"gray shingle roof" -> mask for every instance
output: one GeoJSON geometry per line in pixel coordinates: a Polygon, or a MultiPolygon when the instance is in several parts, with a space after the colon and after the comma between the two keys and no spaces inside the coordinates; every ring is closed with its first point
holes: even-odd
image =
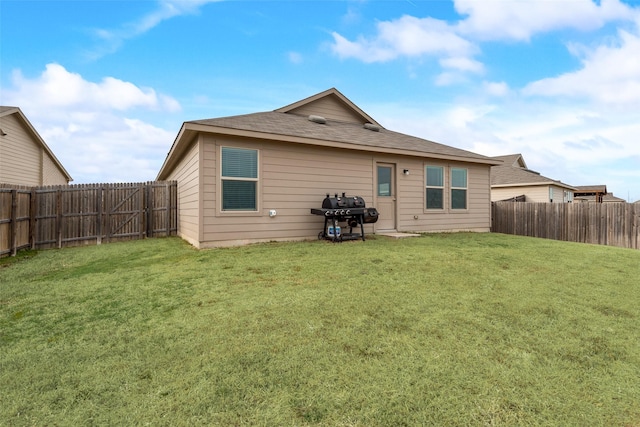
{"type": "Polygon", "coordinates": [[[497,156],[492,158],[505,161],[500,165],[492,166],[491,171],[491,186],[497,186],[516,185],[520,184],[524,185],[527,184],[538,185],[551,184],[569,187],[570,186],[559,181],[546,177],[535,171],[522,167],[518,166],[517,161],[521,158],[521,154],[511,154],[513,155],[497,156]]]}
{"type": "Polygon", "coordinates": [[[576,190],[576,192],[583,193],[596,193],[594,192],[603,193],[607,193],[607,190],[606,185],[587,185],[585,186],[575,186],[576,190]]]}
{"type": "MultiPolygon", "coordinates": [[[[624,199],[614,196],[613,193],[607,193],[602,196],[602,202],[604,203],[611,202],[615,202],[622,203],[626,202],[624,199]]],[[[596,201],[596,196],[594,195],[589,195],[585,196],[575,196],[574,200],[579,201],[597,202],[596,201]]]]}
{"type": "Polygon", "coordinates": [[[366,129],[361,124],[327,120],[325,124],[320,124],[310,121],[308,117],[287,113],[273,111],[228,117],[192,121],[187,123],[212,126],[231,129],[259,132],[269,134],[314,139],[318,141],[318,146],[323,141],[350,144],[357,148],[364,149],[371,147],[415,151],[413,152],[480,160],[486,162],[491,161],[492,158],[464,150],[431,141],[381,128],[378,132],[366,129]]]}

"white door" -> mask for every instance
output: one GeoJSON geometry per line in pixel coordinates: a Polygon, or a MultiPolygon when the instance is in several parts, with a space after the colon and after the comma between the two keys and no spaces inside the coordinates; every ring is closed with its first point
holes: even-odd
{"type": "Polygon", "coordinates": [[[376,231],[387,230],[396,230],[396,224],[395,216],[396,208],[395,172],[395,165],[384,163],[378,163],[376,175],[376,208],[379,213],[379,218],[375,226],[376,231]]]}

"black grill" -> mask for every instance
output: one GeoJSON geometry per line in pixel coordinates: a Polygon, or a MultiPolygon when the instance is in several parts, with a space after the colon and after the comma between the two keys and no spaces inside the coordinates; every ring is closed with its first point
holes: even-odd
{"type": "Polygon", "coordinates": [[[318,235],[318,239],[328,239],[336,242],[346,240],[365,239],[364,228],[365,223],[376,223],[379,215],[377,210],[371,207],[367,208],[364,199],[359,196],[347,197],[343,192],[341,196],[336,195],[332,198],[328,193],[322,203],[322,209],[311,209],[311,214],[324,216],[324,228],[318,235]],[[343,232],[340,223],[346,223],[345,228],[349,226],[349,232],[343,232]],[[360,232],[354,232],[354,228],[360,227],[360,232]]]}

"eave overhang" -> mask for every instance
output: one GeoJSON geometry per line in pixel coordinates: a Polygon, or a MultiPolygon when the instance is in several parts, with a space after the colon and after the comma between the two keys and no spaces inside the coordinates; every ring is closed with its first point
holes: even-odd
{"type": "Polygon", "coordinates": [[[445,160],[488,165],[492,166],[502,164],[502,161],[490,158],[476,158],[434,153],[412,150],[372,146],[354,143],[347,143],[315,138],[307,138],[296,136],[216,126],[202,124],[190,122],[184,122],[179,133],[158,174],[157,179],[162,181],[167,173],[181,157],[199,133],[263,140],[277,142],[283,142],[322,147],[326,147],[385,154],[389,154],[445,160]]]}

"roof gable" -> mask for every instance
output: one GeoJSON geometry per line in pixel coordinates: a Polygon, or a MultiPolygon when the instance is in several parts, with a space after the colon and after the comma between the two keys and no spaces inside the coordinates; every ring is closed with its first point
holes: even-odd
{"type": "Polygon", "coordinates": [[[556,180],[543,176],[538,172],[528,169],[522,155],[520,154],[511,154],[513,155],[497,156],[492,159],[502,160],[504,164],[491,166],[491,187],[531,186],[548,185],[554,185],[570,189],[574,189],[574,187],[556,180]]]}
{"type": "MultiPolygon", "coordinates": [[[[42,147],[45,152],[51,159],[57,168],[60,170],[67,180],[67,182],[72,181],[73,179],[42,138],[24,114],[18,107],[0,106],[0,118],[15,114],[19,121],[21,121],[27,130],[32,136],[34,141],[42,147]]],[[[4,133],[0,126],[0,134],[4,133]]]]}
{"type": "Polygon", "coordinates": [[[492,158],[503,161],[505,166],[516,167],[526,169],[528,169],[526,164],[522,155],[518,153],[519,154],[515,154],[500,156],[496,156],[492,158]]]}
{"type": "Polygon", "coordinates": [[[345,122],[357,123],[362,125],[366,123],[372,123],[379,127],[383,127],[335,88],[332,88],[325,91],[275,110],[277,112],[293,114],[304,116],[317,115],[327,119],[345,122]]]}

